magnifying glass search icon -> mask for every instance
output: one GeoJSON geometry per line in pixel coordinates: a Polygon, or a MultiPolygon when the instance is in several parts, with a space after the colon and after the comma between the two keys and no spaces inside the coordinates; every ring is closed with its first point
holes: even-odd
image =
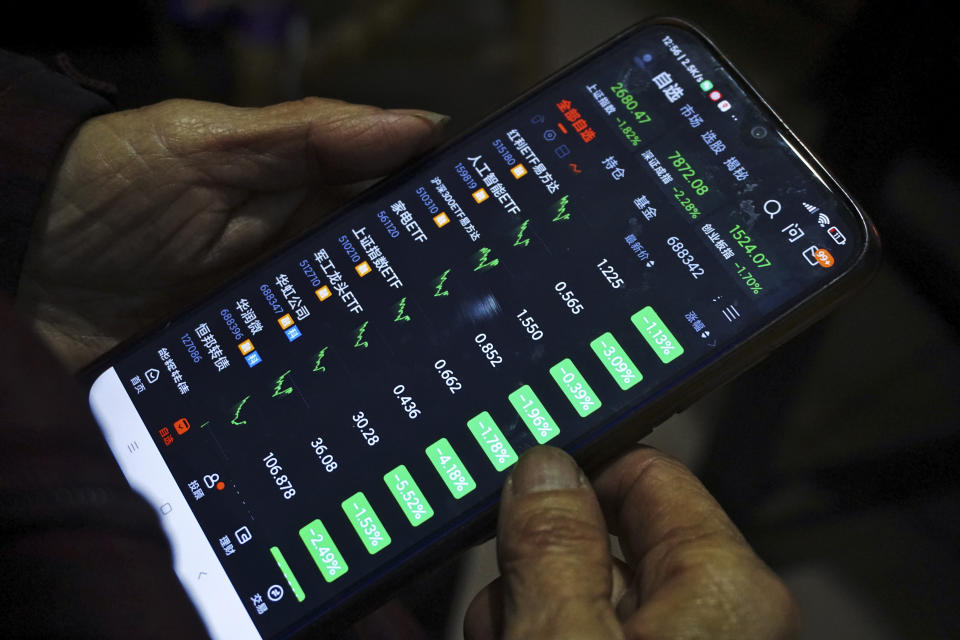
{"type": "Polygon", "coordinates": [[[778,214],[779,214],[782,208],[781,203],[777,200],[770,199],[764,202],[763,207],[764,212],[770,216],[771,220],[778,214]]]}

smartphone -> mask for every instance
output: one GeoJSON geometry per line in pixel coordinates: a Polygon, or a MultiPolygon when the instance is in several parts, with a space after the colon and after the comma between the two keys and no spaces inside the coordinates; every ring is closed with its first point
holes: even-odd
{"type": "Polygon", "coordinates": [[[676,19],[656,19],[630,28],[563,69],[464,135],[364,194],[326,222],[153,332],[109,353],[89,370],[91,408],[129,483],[155,506],[172,546],[176,571],[214,638],[283,638],[306,628],[335,628],[422,570],[490,533],[502,482],[521,452],[541,442],[562,447],[589,467],[609,459],[672,414],[744,369],[820,316],[868,277],[879,258],[876,231],[850,198],[718,50],[694,28],[676,19]]]}

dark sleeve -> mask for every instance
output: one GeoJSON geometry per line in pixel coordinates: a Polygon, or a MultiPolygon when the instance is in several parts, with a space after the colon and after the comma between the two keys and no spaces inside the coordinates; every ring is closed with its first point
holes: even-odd
{"type": "Polygon", "coordinates": [[[10,294],[15,292],[33,220],[64,145],[76,128],[89,117],[112,110],[110,103],[98,94],[86,89],[73,80],[47,67],[38,61],[0,50],[0,289],[10,294]]]}
{"type": "Polygon", "coordinates": [[[205,637],[204,627],[173,570],[173,560],[155,508],[130,488],[90,413],[84,393],[16,316],[7,297],[0,293],[0,352],[5,358],[0,370],[0,611],[0,638],[163,638],[188,639],[205,637]]]}

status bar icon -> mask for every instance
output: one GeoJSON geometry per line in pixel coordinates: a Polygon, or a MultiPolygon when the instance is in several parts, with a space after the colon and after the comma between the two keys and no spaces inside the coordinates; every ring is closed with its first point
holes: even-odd
{"type": "Polygon", "coordinates": [[[826,248],[819,248],[815,245],[811,245],[801,253],[809,265],[814,266],[818,265],[824,268],[830,268],[836,263],[831,253],[826,248]]]}
{"type": "Polygon", "coordinates": [[[830,236],[837,244],[842,246],[846,243],[846,239],[844,235],[836,226],[833,226],[829,228],[828,227],[827,232],[830,236]]]}

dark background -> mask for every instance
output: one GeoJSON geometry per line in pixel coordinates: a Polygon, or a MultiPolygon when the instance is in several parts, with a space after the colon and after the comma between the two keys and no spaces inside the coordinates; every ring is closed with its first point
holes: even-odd
{"type": "MultiPolygon", "coordinates": [[[[0,25],[1,47],[42,57],[66,51],[79,71],[117,86],[117,107],[128,108],[172,97],[187,97],[253,106],[312,94],[393,107],[421,107],[452,115],[451,133],[463,130],[543,76],[629,24],[650,15],[676,15],[702,26],[877,222],[884,245],[883,265],[869,288],[753,370],[663,426],[652,440],[686,460],[699,474],[763,556],[789,582],[805,610],[803,638],[947,638],[960,636],[960,471],[960,330],[960,229],[955,119],[960,31],[943,13],[943,4],[813,0],[765,1],[487,0],[483,2],[404,0],[333,2],[242,0],[132,0],[89,3],[66,9],[33,2],[0,25]]],[[[489,550],[430,575],[404,599],[433,637],[458,627],[456,602],[448,613],[451,588],[461,601],[489,567],[489,550]]]]}

